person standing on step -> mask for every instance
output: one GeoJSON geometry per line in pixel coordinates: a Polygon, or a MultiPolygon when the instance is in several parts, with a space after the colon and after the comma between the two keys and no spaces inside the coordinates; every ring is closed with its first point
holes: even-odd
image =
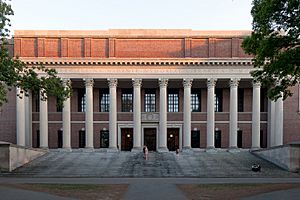
{"type": "Polygon", "coordinates": [[[143,147],[143,156],[146,161],[148,158],[148,149],[146,145],[143,147]]]}

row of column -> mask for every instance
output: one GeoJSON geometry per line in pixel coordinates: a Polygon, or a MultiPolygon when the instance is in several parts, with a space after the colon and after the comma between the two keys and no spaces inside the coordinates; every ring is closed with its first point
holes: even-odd
{"type": "MultiPolygon", "coordinates": [[[[160,118],[159,122],[158,151],[167,151],[167,91],[168,79],[159,79],[160,93],[160,110],[159,114],[160,118]]],[[[230,113],[229,136],[229,148],[237,148],[238,112],[238,89],[239,79],[235,78],[230,80],[230,113]]],[[[108,79],[110,96],[109,123],[109,149],[113,151],[117,150],[117,96],[116,92],[118,81],[117,79],[108,79]]],[[[215,87],[217,79],[211,77],[207,82],[207,148],[214,148],[215,126],[215,87]]],[[[133,150],[141,150],[141,135],[142,131],[141,126],[141,91],[142,79],[132,79],[134,95],[134,110],[133,115],[134,131],[133,150]]],[[[183,79],[184,93],[184,103],[184,110],[183,115],[184,121],[183,128],[183,149],[191,149],[191,108],[190,100],[192,83],[193,79],[183,79]]],[[[85,79],[86,93],[86,106],[85,119],[86,141],[86,148],[93,149],[93,86],[94,82],[93,79],[85,79]]],[[[260,83],[253,83],[252,134],[252,148],[260,148],[260,83]]],[[[25,124],[31,124],[25,120],[29,112],[24,110],[32,103],[27,102],[25,107],[26,98],[21,98],[24,94],[17,88],[17,140],[17,144],[24,146],[29,144],[24,144],[30,142],[25,142],[25,130],[29,131],[29,128],[25,128],[25,124]],[[24,113],[27,113],[26,117],[24,113]]],[[[71,114],[70,97],[64,102],[63,109],[63,148],[67,150],[71,150],[71,114]]],[[[48,148],[48,117],[47,100],[44,99],[40,101],[40,148],[48,148]]],[[[278,145],[282,144],[283,120],[283,104],[281,99],[274,103],[276,112],[274,121],[276,125],[273,135],[277,140],[271,143],[278,145]]]]}

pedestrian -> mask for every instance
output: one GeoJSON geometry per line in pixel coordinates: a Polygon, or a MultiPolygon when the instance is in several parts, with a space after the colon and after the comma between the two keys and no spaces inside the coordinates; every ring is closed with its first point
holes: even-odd
{"type": "Polygon", "coordinates": [[[143,147],[143,156],[146,161],[148,158],[148,149],[146,145],[143,147]]]}
{"type": "Polygon", "coordinates": [[[176,151],[176,155],[179,156],[179,149],[177,147],[176,151]]]}

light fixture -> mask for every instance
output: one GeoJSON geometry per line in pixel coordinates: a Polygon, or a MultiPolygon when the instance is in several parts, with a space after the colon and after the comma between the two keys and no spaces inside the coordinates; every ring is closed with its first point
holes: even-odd
{"type": "Polygon", "coordinates": [[[127,134],[127,137],[130,138],[130,134],[127,134]]]}
{"type": "Polygon", "coordinates": [[[170,138],[174,137],[173,136],[173,134],[170,134],[170,138]]]}
{"type": "Polygon", "coordinates": [[[192,130],[197,131],[198,129],[196,127],[192,130]]]}

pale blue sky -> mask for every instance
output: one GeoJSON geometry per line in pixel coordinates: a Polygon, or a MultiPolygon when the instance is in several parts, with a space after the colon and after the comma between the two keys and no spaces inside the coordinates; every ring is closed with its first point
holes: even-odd
{"type": "Polygon", "coordinates": [[[251,26],[252,18],[250,14],[252,0],[12,0],[12,4],[15,15],[12,19],[12,30],[29,29],[63,29],[82,30],[91,29],[96,30],[138,28],[166,28],[204,30],[251,30],[251,26]]]}

